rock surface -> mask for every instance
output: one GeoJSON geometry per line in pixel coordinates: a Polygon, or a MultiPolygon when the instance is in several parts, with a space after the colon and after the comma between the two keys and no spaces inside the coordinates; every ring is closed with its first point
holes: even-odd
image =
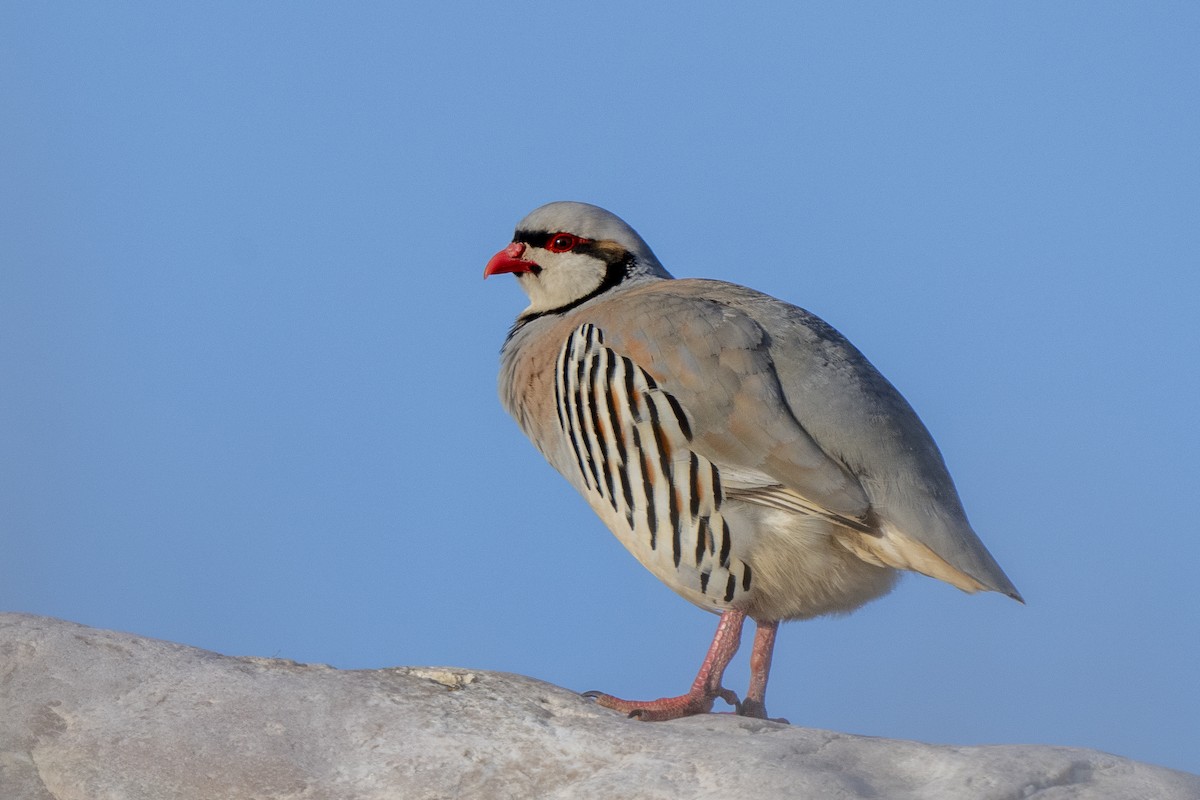
{"type": "Polygon", "coordinates": [[[666,723],[640,723],[600,708],[569,691],[530,678],[452,668],[399,668],[352,672],[273,659],[227,657],[193,648],[39,617],[0,613],[0,799],[12,800],[170,800],[254,798],[406,798],[793,798],[1067,798],[1151,798],[1179,800],[1200,798],[1200,777],[1093,751],[1045,746],[954,747],[861,737],[723,715],[710,715],[666,723]]]}

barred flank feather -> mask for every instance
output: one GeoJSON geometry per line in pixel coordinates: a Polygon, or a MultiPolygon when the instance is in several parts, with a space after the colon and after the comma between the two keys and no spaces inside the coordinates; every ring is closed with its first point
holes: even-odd
{"type": "Polygon", "coordinates": [[[717,467],[689,447],[692,436],[691,425],[677,399],[656,386],[654,379],[630,359],[605,346],[602,330],[589,322],[574,330],[560,351],[555,368],[555,400],[558,421],[571,450],[588,498],[599,512],[606,506],[623,525],[613,527],[626,546],[644,563],[674,569],[677,579],[709,598],[714,605],[726,606],[752,587],[750,566],[731,556],[730,530],[720,510],[724,498],[717,467]]]}

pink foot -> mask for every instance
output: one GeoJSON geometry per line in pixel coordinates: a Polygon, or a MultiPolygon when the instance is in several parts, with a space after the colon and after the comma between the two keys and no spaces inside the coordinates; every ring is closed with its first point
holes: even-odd
{"type": "Polygon", "coordinates": [[[737,705],[737,711],[739,715],[789,724],[787,720],[782,718],[772,719],[768,717],[765,705],[765,693],[771,665],[773,650],[778,628],[778,621],[768,622],[758,621],[750,662],[751,670],[751,680],[745,699],[737,705]]]}
{"type": "Polygon", "coordinates": [[[710,712],[716,699],[720,698],[732,706],[740,706],[735,692],[719,686],[714,692],[692,690],[684,695],[659,699],[651,701],[636,701],[624,700],[604,693],[593,691],[585,692],[583,696],[593,699],[598,705],[615,710],[628,716],[646,721],[665,721],[710,712]]]}
{"type": "Polygon", "coordinates": [[[592,698],[600,705],[646,721],[662,721],[711,712],[715,699],[720,698],[736,708],[739,704],[736,694],[721,685],[722,676],[729,662],[738,649],[745,613],[733,609],[723,612],[711,645],[690,690],[684,695],[649,701],[629,701],[599,692],[586,692],[583,696],[592,698]]]}
{"type": "Polygon", "coordinates": [[[774,722],[786,724],[790,724],[788,720],[784,718],[770,718],[767,714],[765,706],[761,701],[748,698],[737,704],[737,715],[767,720],[774,722]]]}

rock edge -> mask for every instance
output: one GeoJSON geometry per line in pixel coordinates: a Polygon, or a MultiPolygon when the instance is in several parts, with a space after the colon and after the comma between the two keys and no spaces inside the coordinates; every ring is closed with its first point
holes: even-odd
{"type": "Polygon", "coordinates": [[[7,800],[208,800],[212,798],[316,799],[451,798],[783,798],[787,797],[987,800],[1085,798],[1200,800],[1200,777],[1091,750],[1031,745],[959,747],[862,737],[723,715],[709,715],[664,723],[638,723],[597,707],[574,693],[528,677],[446,667],[402,667],[351,672],[275,659],[229,657],[194,648],[42,617],[0,613],[0,798],[7,800]]]}

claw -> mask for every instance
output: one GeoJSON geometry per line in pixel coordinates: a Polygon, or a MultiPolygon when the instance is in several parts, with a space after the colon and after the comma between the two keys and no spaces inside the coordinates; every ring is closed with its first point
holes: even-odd
{"type": "Polygon", "coordinates": [[[736,714],[742,716],[753,718],[761,719],[784,724],[790,724],[787,719],[781,718],[771,718],[767,716],[765,706],[762,702],[749,698],[738,703],[736,707],[736,714]]]}

